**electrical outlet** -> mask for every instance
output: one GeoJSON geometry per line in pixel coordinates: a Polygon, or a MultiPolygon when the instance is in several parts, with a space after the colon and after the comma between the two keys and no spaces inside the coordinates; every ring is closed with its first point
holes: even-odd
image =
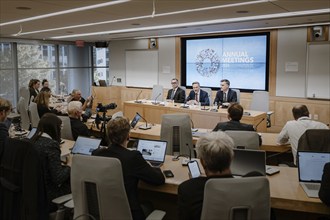
{"type": "Polygon", "coordinates": [[[318,120],[318,118],[319,118],[317,114],[314,114],[314,120],[318,120]]]}
{"type": "Polygon", "coordinates": [[[121,78],[117,78],[117,83],[121,83],[122,79],[121,81],[121,78]]]}

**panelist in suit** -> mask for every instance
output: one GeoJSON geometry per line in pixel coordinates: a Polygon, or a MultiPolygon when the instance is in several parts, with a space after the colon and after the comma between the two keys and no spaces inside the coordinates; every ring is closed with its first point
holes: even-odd
{"type": "Polygon", "coordinates": [[[193,104],[198,105],[199,103],[203,106],[206,106],[210,104],[209,101],[209,97],[207,92],[200,89],[200,83],[198,82],[193,82],[192,84],[193,90],[191,90],[187,98],[187,103],[189,104],[193,104]]]}
{"type": "Polygon", "coordinates": [[[219,106],[220,105],[223,103],[230,103],[237,102],[237,95],[235,91],[230,89],[229,87],[230,85],[230,81],[226,79],[222,79],[220,82],[220,89],[216,94],[215,100],[214,101],[214,105],[216,102],[219,106]]]}
{"type": "Polygon", "coordinates": [[[174,78],[171,81],[172,89],[169,90],[166,99],[174,100],[175,103],[184,103],[185,99],[185,91],[179,87],[178,79],[174,78]]]}
{"type": "Polygon", "coordinates": [[[320,190],[319,191],[319,197],[322,202],[328,206],[330,206],[330,163],[326,163],[324,167],[323,173],[320,190]]]}
{"type": "Polygon", "coordinates": [[[219,122],[213,130],[214,131],[215,131],[222,130],[220,131],[233,130],[251,131],[255,131],[256,130],[252,127],[254,126],[249,124],[240,123],[240,121],[243,115],[243,108],[240,104],[236,103],[234,103],[230,105],[227,111],[228,111],[228,119],[231,121],[223,122],[219,122]]]}
{"type": "Polygon", "coordinates": [[[128,150],[127,146],[129,139],[129,133],[131,128],[128,118],[118,117],[114,119],[109,121],[107,126],[108,136],[111,143],[108,148],[105,148],[93,151],[93,155],[99,156],[112,157],[119,159],[121,163],[122,167],[125,188],[133,218],[135,220],[145,219],[147,214],[144,210],[145,206],[141,207],[139,202],[138,195],[138,185],[139,179],[147,183],[154,185],[160,185],[165,183],[165,179],[160,169],[151,167],[150,164],[145,161],[140,152],[135,150],[128,150]]]}

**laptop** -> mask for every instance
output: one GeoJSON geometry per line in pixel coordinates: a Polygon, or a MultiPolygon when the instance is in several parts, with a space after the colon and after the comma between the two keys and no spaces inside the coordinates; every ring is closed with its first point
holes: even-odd
{"type": "Polygon", "coordinates": [[[144,159],[148,161],[151,165],[155,167],[159,167],[164,163],[165,159],[167,145],[167,141],[154,140],[150,140],[140,139],[138,141],[137,149],[142,155],[144,159]]]}
{"type": "Polygon", "coordinates": [[[131,122],[131,124],[130,124],[133,129],[141,118],[140,114],[136,114],[131,122]]]}
{"type": "Polygon", "coordinates": [[[76,140],[71,152],[72,154],[76,154],[91,155],[93,151],[99,147],[101,142],[101,139],[96,139],[87,137],[79,136],[78,136],[77,140],[76,140]]]}
{"type": "Polygon", "coordinates": [[[31,130],[26,137],[26,138],[31,139],[36,132],[37,130],[38,129],[34,127],[34,128],[31,129],[31,130]]]}
{"type": "Polygon", "coordinates": [[[298,164],[298,168],[299,180],[300,184],[304,190],[308,197],[318,198],[318,193],[320,188],[324,165],[329,162],[330,162],[330,152],[312,152],[298,151],[297,154],[299,163],[298,164]]]}
{"type": "Polygon", "coordinates": [[[250,172],[255,171],[256,171],[262,174],[262,175],[266,175],[266,162],[265,151],[259,150],[236,149],[235,149],[234,150],[234,157],[230,168],[233,176],[236,177],[240,177],[245,175],[250,172]]]}

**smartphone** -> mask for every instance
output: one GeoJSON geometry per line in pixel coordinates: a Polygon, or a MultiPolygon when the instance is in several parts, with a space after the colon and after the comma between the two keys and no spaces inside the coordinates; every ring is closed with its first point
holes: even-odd
{"type": "Polygon", "coordinates": [[[174,175],[171,170],[164,170],[163,172],[165,176],[165,177],[169,178],[174,177],[174,175]]]}
{"type": "Polygon", "coordinates": [[[200,176],[201,174],[201,173],[198,162],[195,160],[193,160],[188,163],[188,168],[192,178],[195,178],[200,176]]]}

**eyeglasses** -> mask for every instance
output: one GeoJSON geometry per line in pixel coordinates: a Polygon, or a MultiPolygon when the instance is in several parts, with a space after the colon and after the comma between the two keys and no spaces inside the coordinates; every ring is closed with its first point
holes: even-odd
{"type": "Polygon", "coordinates": [[[177,84],[177,82],[171,82],[171,84],[177,84]]]}

